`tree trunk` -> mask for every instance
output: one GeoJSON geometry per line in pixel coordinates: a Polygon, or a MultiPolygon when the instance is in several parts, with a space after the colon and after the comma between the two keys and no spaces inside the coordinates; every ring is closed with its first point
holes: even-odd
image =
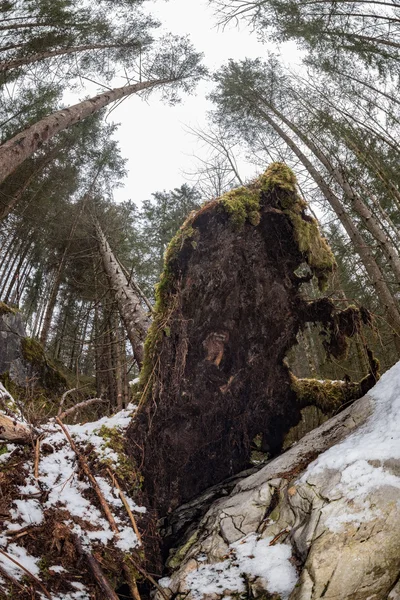
{"type": "Polygon", "coordinates": [[[103,232],[97,220],[95,223],[96,235],[98,242],[104,270],[107,276],[116,301],[121,318],[124,323],[133,352],[135,358],[140,368],[143,361],[143,345],[150,323],[150,319],[148,315],[142,307],[140,298],[133,290],[111,249],[103,232]]]}
{"type": "Polygon", "coordinates": [[[400,258],[398,253],[372,213],[359,196],[352,188],[347,179],[343,167],[335,167],[321,150],[317,147],[315,143],[302,132],[299,127],[288,119],[271,104],[266,103],[272,112],[287,125],[312,152],[316,157],[324,166],[341,188],[346,196],[350,201],[356,213],[360,216],[362,221],[367,229],[372,235],[388,259],[398,284],[400,285],[400,258]]]}
{"type": "Polygon", "coordinates": [[[28,188],[42,170],[56,158],[59,153],[61,148],[57,146],[50,151],[43,159],[38,161],[38,163],[22,185],[21,188],[16,191],[12,198],[7,201],[1,197],[0,201],[0,221],[6,218],[15,206],[21,199],[28,188]]]}
{"type": "Polygon", "coordinates": [[[27,158],[49,141],[53,136],[86,118],[113,102],[143,90],[150,89],[168,83],[173,83],[174,79],[159,79],[161,80],[148,81],[113,89],[62,110],[56,112],[38,121],[0,146],[0,184],[9,175],[27,158]]]}
{"type": "Polygon", "coordinates": [[[90,50],[107,49],[129,47],[134,47],[130,44],[115,44],[90,44],[70,47],[38,53],[23,58],[13,59],[0,62],[0,73],[15,69],[28,64],[31,64],[55,57],[74,54],[90,50]]]}

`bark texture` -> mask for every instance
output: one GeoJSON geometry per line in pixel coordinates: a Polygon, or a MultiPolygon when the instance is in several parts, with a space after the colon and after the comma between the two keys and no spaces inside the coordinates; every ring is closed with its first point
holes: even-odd
{"type": "Polygon", "coordinates": [[[138,83],[114,89],[54,113],[42,119],[15,136],[0,146],[0,183],[13,172],[22,162],[45,144],[55,135],[100,110],[109,104],[115,101],[143,90],[149,89],[173,81],[164,79],[138,83]]]}
{"type": "MultiPolygon", "coordinates": [[[[295,175],[284,165],[275,164],[248,188],[239,188],[206,205],[187,220],[167,251],[165,269],[159,285],[155,318],[146,343],[146,353],[141,378],[141,395],[138,413],[128,432],[128,447],[144,476],[144,488],[150,505],[163,515],[218,482],[243,470],[248,464],[251,443],[256,435],[263,434],[270,453],[280,452],[285,435],[300,419],[300,408],[289,371],[284,362],[285,355],[296,342],[296,334],[307,321],[323,321],[328,331],[327,347],[336,357],[344,350],[343,341],[349,330],[329,301],[310,303],[303,300],[299,288],[304,279],[294,274],[300,265],[308,263],[310,274],[306,279],[316,276],[322,289],[335,265],[334,259],[314,220],[305,213],[305,203],[297,196],[295,175]]],[[[356,310],[351,323],[362,321],[356,310]]]]}
{"type": "Polygon", "coordinates": [[[141,303],[141,299],[132,288],[125,274],[121,268],[97,220],[95,223],[96,235],[103,264],[104,270],[108,278],[116,300],[120,314],[125,326],[129,340],[132,346],[134,356],[140,368],[143,361],[143,347],[145,338],[150,325],[150,319],[147,313],[143,308],[141,303]]]}

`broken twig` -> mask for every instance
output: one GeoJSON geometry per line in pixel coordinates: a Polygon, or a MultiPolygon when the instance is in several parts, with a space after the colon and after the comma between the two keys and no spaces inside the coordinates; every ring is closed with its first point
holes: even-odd
{"type": "Polygon", "coordinates": [[[58,416],[61,419],[65,418],[65,417],[70,415],[83,408],[85,408],[93,404],[100,403],[104,403],[107,401],[101,398],[93,398],[85,401],[83,401],[77,404],[63,412],[59,413],[58,416]]]}
{"type": "Polygon", "coordinates": [[[39,475],[39,469],[40,451],[41,437],[39,436],[36,441],[35,448],[35,454],[34,471],[34,475],[35,479],[38,479],[39,475]]]}
{"type": "Polygon", "coordinates": [[[75,534],[73,537],[74,544],[78,552],[86,561],[94,577],[104,596],[103,595],[104,600],[118,600],[118,597],[102,570],[99,563],[90,551],[84,548],[81,542],[75,534]]]}
{"type": "Polygon", "coordinates": [[[4,577],[9,579],[13,585],[24,591],[26,591],[26,588],[15,578],[10,574],[0,565],[0,575],[2,575],[4,577]]]}
{"type": "Polygon", "coordinates": [[[135,518],[124,494],[115,476],[108,467],[107,470],[111,478],[113,483],[117,489],[121,499],[127,512],[131,522],[132,526],[140,544],[142,544],[142,540],[141,535],[138,529],[135,518]]]}
{"type": "Polygon", "coordinates": [[[129,556],[128,559],[139,572],[157,589],[165,600],[169,600],[169,598],[165,591],[155,580],[152,576],[148,573],[139,565],[135,562],[131,556],[129,556]]]}

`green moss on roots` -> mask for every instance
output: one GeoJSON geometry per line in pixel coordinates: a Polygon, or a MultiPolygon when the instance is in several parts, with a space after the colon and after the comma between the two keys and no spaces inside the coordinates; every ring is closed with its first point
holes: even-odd
{"type": "Polygon", "coordinates": [[[179,278],[180,268],[184,255],[196,250],[200,235],[197,223],[204,214],[216,208],[227,215],[234,228],[240,229],[247,223],[255,227],[259,226],[263,204],[270,204],[272,194],[275,207],[287,215],[293,228],[293,237],[299,251],[317,279],[321,290],[325,288],[329,277],[336,267],[335,259],[326,241],[321,235],[316,220],[304,213],[307,205],[298,194],[296,177],[288,166],[282,163],[273,163],[262,175],[246,187],[242,187],[229,191],[220,198],[207,203],[198,211],[191,214],[171,241],[165,253],[164,269],[157,287],[154,319],[145,342],[145,352],[139,387],[141,402],[145,401],[151,391],[151,380],[156,370],[159,341],[170,331],[169,320],[174,307],[179,278]]]}
{"type": "Polygon", "coordinates": [[[241,187],[224,194],[220,200],[220,205],[230,216],[232,223],[238,228],[242,227],[247,220],[254,226],[258,225],[260,221],[260,199],[259,188],[252,189],[244,187],[241,187]]]}
{"type": "Polygon", "coordinates": [[[331,415],[343,405],[356,399],[362,395],[360,389],[360,383],[337,381],[329,381],[331,380],[322,381],[314,379],[300,379],[291,374],[291,386],[296,395],[298,403],[303,407],[312,405],[318,407],[326,415],[331,415]]]}
{"type": "Polygon", "coordinates": [[[264,191],[278,192],[280,207],[289,218],[292,224],[294,236],[300,251],[317,279],[321,292],[326,289],[330,274],[336,269],[336,262],[332,252],[325,238],[321,236],[317,221],[304,213],[308,204],[298,195],[296,177],[284,163],[273,163],[261,177],[262,187],[264,191]]]}

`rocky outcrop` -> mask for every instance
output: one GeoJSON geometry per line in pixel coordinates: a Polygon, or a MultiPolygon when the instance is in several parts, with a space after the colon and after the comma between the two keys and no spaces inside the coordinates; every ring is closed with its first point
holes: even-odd
{"type": "Polygon", "coordinates": [[[241,480],[228,496],[215,502],[200,522],[171,554],[169,562],[170,575],[160,581],[168,597],[184,597],[188,600],[217,599],[227,597],[303,600],[394,600],[400,597],[400,430],[400,363],[397,363],[367,395],[338,415],[304,437],[299,443],[255,473],[241,480]]]}
{"type": "Polygon", "coordinates": [[[27,337],[21,313],[17,310],[9,307],[3,303],[0,303],[0,377],[7,388],[15,386],[22,388],[40,386],[52,392],[59,392],[66,388],[66,380],[56,367],[46,356],[42,346],[34,339],[27,337]]]}
{"type": "Polygon", "coordinates": [[[21,340],[26,337],[26,332],[21,313],[1,303],[0,310],[0,375],[7,373],[12,382],[22,387],[26,385],[28,378],[28,371],[26,362],[23,355],[21,340]]]}

